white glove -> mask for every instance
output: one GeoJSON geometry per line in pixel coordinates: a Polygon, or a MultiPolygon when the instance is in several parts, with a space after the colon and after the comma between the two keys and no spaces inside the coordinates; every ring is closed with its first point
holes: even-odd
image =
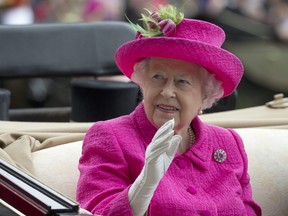
{"type": "Polygon", "coordinates": [[[160,127],[154,136],[151,143],[149,144],[145,154],[145,163],[143,168],[140,174],[135,181],[131,186],[128,192],[128,196],[132,210],[135,216],[143,216],[147,210],[154,193],[160,181],[170,165],[174,157],[180,143],[182,139],[180,135],[174,135],[173,126],[174,128],[174,119],[167,121],[162,127],[160,127]]]}

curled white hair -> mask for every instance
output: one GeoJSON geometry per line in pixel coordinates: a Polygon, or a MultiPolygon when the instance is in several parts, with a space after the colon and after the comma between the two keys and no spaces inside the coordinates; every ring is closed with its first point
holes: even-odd
{"type": "MultiPolygon", "coordinates": [[[[200,76],[202,84],[202,90],[203,98],[201,110],[207,109],[213,106],[223,95],[224,91],[222,87],[222,83],[216,79],[214,74],[208,72],[205,68],[201,67],[200,68],[200,76]]],[[[141,87],[144,87],[147,76],[147,70],[149,70],[149,59],[151,58],[147,58],[139,62],[134,65],[134,72],[132,75],[131,80],[136,83],[141,87]]]]}
{"type": "Polygon", "coordinates": [[[137,84],[141,87],[143,87],[145,83],[145,79],[148,78],[144,75],[147,75],[147,70],[149,70],[149,62],[150,58],[147,58],[140,61],[135,64],[134,65],[134,72],[132,74],[131,80],[137,84]]]}
{"type": "Polygon", "coordinates": [[[221,82],[216,79],[214,74],[208,72],[205,68],[201,67],[200,70],[200,75],[202,83],[202,91],[203,95],[202,110],[204,110],[210,108],[223,96],[224,92],[223,88],[222,87],[222,82],[221,82]]]}

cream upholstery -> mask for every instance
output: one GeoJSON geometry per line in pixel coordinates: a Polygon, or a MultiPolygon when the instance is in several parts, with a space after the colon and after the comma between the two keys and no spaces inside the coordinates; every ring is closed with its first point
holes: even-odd
{"type": "Polygon", "coordinates": [[[249,162],[249,170],[253,192],[253,198],[262,208],[264,216],[281,216],[288,215],[288,138],[288,129],[246,129],[237,130],[244,141],[249,162]]]}
{"type": "Polygon", "coordinates": [[[60,145],[55,147],[44,149],[40,151],[37,151],[32,154],[32,158],[34,166],[34,176],[39,180],[54,189],[75,201],[76,184],[79,174],[77,166],[78,166],[78,162],[81,152],[82,141],[78,141],[67,144],[60,145]]]}

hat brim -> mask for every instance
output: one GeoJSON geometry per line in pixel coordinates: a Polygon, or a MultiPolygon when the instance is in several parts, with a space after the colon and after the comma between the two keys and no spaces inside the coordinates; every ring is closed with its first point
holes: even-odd
{"type": "Polygon", "coordinates": [[[224,49],[196,41],[178,38],[160,37],[151,37],[147,38],[143,38],[134,40],[127,43],[118,48],[115,55],[115,61],[121,71],[130,79],[134,70],[134,64],[148,57],[167,58],[181,60],[200,65],[205,68],[210,72],[215,74],[216,79],[222,82],[224,93],[223,97],[232,93],[237,87],[243,75],[243,66],[240,60],[236,56],[224,49]]]}

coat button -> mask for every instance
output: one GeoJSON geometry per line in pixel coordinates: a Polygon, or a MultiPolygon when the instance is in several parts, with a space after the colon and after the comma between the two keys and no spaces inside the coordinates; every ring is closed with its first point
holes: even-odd
{"type": "Polygon", "coordinates": [[[191,187],[188,187],[187,191],[192,194],[196,194],[197,192],[196,188],[193,186],[189,186],[191,187]]]}
{"type": "Polygon", "coordinates": [[[186,168],[187,166],[187,161],[183,159],[180,159],[178,162],[178,166],[182,169],[186,168]]]}

